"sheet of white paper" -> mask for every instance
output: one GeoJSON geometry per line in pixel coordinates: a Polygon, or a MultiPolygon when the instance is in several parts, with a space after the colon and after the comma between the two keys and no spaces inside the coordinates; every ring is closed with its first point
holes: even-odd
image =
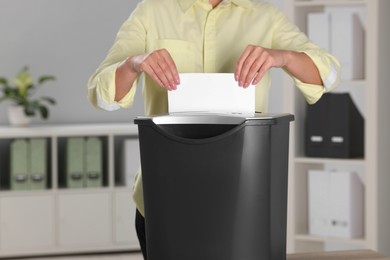
{"type": "Polygon", "coordinates": [[[233,73],[187,73],[179,75],[181,83],[176,90],[168,92],[169,113],[180,112],[194,112],[239,113],[255,113],[255,87],[251,86],[245,89],[238,86],[238,83],[235,81],[233,73]]]}

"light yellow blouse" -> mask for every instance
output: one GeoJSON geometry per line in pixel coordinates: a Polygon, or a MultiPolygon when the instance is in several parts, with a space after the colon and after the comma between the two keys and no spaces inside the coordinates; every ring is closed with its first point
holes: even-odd
{"type": "MultiPolygon", "coordinates": [[[[213,9],[207,0],[143,0],[121,27],[114,43],[107,56],[89,80],[88,85],[88,98],[95,107],[110,111],[130,107],[133,103],[136,90],[137,82],[123,99],[118,102],[114,102],[115,90],[115,72],[118,65],[128,57],[149,52],[163,48],[167,49],[173,58],[180,73],[194,72],[199,73],[234,73],[236,62],[246,47],[251,44],[274,49],[292,50],[305,53],[315,62],[325,86],[306,84],[293,77],[295,84],[302,93],[309,104],[315,103],[324,93],[334,88],[339,83],[340,65],[336,58],[312,43],[308,41],[307,37],[274,6],[259,0],[225,0],[213,9]]],[[[146,115],[166,113],[168,109],[167,98],[167,91],[153,82],[147,75],[142,79],[143,93],[146,115]]],[[[256,111],[267,112],[270,81],[270,76],[268,72],[256,87],[256,111]]],[[[137,174],[133,197],[139,210],[143,213],[142,184],[140,174],[137,174]]]]}

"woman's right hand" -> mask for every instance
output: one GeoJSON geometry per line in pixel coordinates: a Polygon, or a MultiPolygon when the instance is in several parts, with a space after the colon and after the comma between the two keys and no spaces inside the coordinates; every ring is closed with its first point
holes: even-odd
{"type": "Polygon", "coordinates": [[[159,49],[147,54],[143,54],[131,57],[128,60],[131,64],[132,69],[136,72],[139,73],[143,72],[150,76],[157,84],[169,90],[175,90],[180,83],[179,75],[174,61],[169,53],[166,49],[159,49]]]}

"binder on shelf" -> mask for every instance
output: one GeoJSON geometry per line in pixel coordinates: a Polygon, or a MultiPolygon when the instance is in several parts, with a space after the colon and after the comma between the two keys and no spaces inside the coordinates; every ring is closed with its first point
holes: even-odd
{"type": "Polygon", "coordinates": [[[329,209],[331,224],[329,230],[329,236],[345,238],[358,238],[363,236],[363,217],[364,213],[363,204],[364,198],[363,185],[356,173],[347,171],[330,171],[330,190],[329,194],[330,198],[329,209]]]}
{"type": "Polygon", "coordinates": [[[308,175],[308,190],[309,234],[314,235],[342,238],[359,238],[363,236],[364,224],[364,187],[359,177],[356,173],[349,171],[337,171],[315,170],[309,170],[308,175]]]}
{"type": "Polygon", "coordinates": [[[309,13],[307,18],[308,20],[307,28],[308,33],[308,37],[309,37],[311,41],[320,47],[330,51],[330,17],[329,13],[325,12],[317,12],[313,13],[309,13]]]}
{"type": "Polygon", "coordinates": [[[48,172],[47,174],[47,139],[30,139],[29,159],[30,163],[29,172],[29,177],[30,189],[37,190],[41,190],[47,187],[48,172]]]}
{"type": "Polygon", "coordinates": [[[329,216],[328,211],[330,207],[329,204],[330,202],[328,193],[330,184],[328,172],[320,170],[309,170],[308,175],[308,201],[309,219],[309,234],[314,235],[323,236],[327,236],[331,221],[329,216]]]}
{"type": "Polygon", "coordinates": [[[327,144],[328,135],[327,126],[329,121],[327,117],[328,111],[328,105],[327,96],[325,93],[324,96],[313,105],[308,105],[307,111],[306,124],[306,137],[305,135],[306,143],[306,155],[316,157],[326,157],[328,153],[327,154],[327,150],[328,142],[327,144]]]}
{"type": "Polygon", "coordinates": [[[343,158],[362,157],[364,153],[364,120],[349,94],[345,93],[346,94],[332,94],[328,100],[331,119],[328,127],[330,136],[329,142],[329,156],[339,158],[343,158]]]}
{"type": "Polygon", "coordinates": [[[85,142],[85,160],[86,158],[85,167],[85,179],[86,187],[103,187],[103,168],[102,161],[103,157],[102,150],[102,142],[99,138],[95,137],[88,137],[85,142]]]}
{"type": "Polygon", "coordinates": [[[362,157],[364,154],[364,120],[362,116],[348,93],[326,93],[316,104],[308,105],[306,121],[306,155],[310,157],[350,158],[357,157],[362,157]]]}
{"type": "Polygon", "coordinates": [[[10,184],[11,190],[29,190],[28,161],[28,144],[27,140],[23,139],[16,139],[11,142],[10,149],[10,178],[10,184]]]}
{"type": "Polygon", "coordinates": [[[339,59],[341,66],[341,79],[346,80],[364,79],[364,43],[365,41],[364,28],[358,14],[353,10],[349,10],[349,8],[337,7],[328,8],[327,9],[331,16],[330,38],[331,40],[331,53],[339,59]]]}
{"type": "Polygon", "coordinates": [[[132,187],[133,185],[135,176],[141,165],[140,159],[139,142],[138,138],[129,138],[124,141],[123,146],[123,162],[124,166],[123,169],[123,173],[125,178],[126,186],[128,187],[132,187]]]}
{"type": "Polygon", "coordinates": [[[0,191],[6,188],[6,185],[4,184],[8,183],[5,179],[7,176],[4,175],[6,171],[5,169],[6,165],[7,164],[3,161],[7,160],[6,158],[2,158],[2,160],[0,162],[0,191]]]}
{"type": "Polygon", "coordinates": [[[308,13],[307,18],[307,34],[312,42],[325,49],[337,57],[341,64],[341,79],[346,80],[353,80],[364,79],[364,52],[365,48],[364,44],[365,40],[365,31],[363,22],[360,16],[362,11],[358,8],[340,7],[326,7],[324,12],[318,12],[308,13]]]}
{"type": "Polygon", "coordinates": [[[84,161],[85,149],[84,138],[80,137],[68,137],[66,145],[66,186],[69,188],[80,188],[84,187],[85,178],[84,167],[84,161]]]}

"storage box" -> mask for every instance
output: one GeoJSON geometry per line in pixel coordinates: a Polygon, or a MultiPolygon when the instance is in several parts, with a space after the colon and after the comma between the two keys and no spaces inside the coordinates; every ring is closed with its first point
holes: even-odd
{"type": "Polygon", "coordinates": [[[85,187],[103,187],[103,152],[102,141],[97,137],[88,137],[85,141],[85,187]]]}
{"type": "Polygon", "coordinates": [[[362,182],[356,173],[348,171],[338,171],[310,170],[308,176],[309,206],[308,204],[309,214],[309,233],[313,235],[328,236],[344,238],[358,238],[363,236],[364,226],[364,190],[362,182]]]}
{"type": "Polygon", "coordinates": [[[10,151],[10,182],[11,190],[29,190],[28,161],[28,150],[29,145],[27,139],[16,139],[11,142],[10,151]]]}
{"type": "Polygon", "coordinates": [[[351,9],[347,7],[327,7],[326,12],[330,14],[331,20],[330,26],[331,52],[340,61],[341,67],[341,79],[346,80],[351,80],[364,79],[365,37],[365,33],[363,25],[356,10],[351,9]]]}
{"type": "Polygon", "coordinates": [[[307,109],[306,126],[306,155],[310,157],[320,157],[343,158],[363,157],[364,153],[364,119],[354,103],[351,97],[348,93],[326,93],[316,104],[308,105],[307,109]]]}
{"type": "Polygon", "coordinates": [[[127,187],[133,187],[135,175],[140,168],[141,166],[140,155],[139,146],[139,142],[137,138],[127,138],[123,143],[123,171],[125,179],[125,183],[127,187]]]}
{"type": "Polygon", "coordinates": [[[316,44],[332,53],[340,61],[341,67],[341,79],[346,80],[351,80],[364,79],[365,75],[364,61],[365,55],[365,32],[361,11],[359,8],[354,8],[338,6],[339,7],[327,7],[324,12],[315,12],[307,14],[307,33],[310,40],[316,44]]]}
{"type": "Polygon", "coordinates": [[[80,188],[84,187],[85,179],[84,159],[85,157],[85,145],[84,138],[80,137],[71,137],[67,139],[66,148],[66,184],[68,188],[80,188]]]}
{"type": "Polygon", "coordinates": [[[30,142],[29,149],[29,176],[30,188],[36,190],[41,190],[46,188],[48,180],[47,157],[47,140],[40,138],[33,138],[35,139],[30,139],[29,144],[30,142]]]}

